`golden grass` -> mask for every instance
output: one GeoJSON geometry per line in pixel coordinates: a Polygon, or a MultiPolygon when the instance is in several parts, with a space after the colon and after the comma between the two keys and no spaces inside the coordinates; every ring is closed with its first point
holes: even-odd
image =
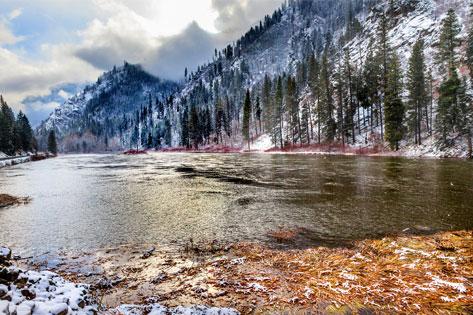
{"type": "Polygon", "coordinates": [[[473,233],[464,231],[440,233],[432,236],[419,236],[391,237],[378,240],[368,240],[356,242],[354,247],[349,249],[339,249],[318,248],[288,251],[274,250],[256,244],[242,244],[234,247],[234,254],[246,258],[243,264],[228,264],[223,268],[216,270],[215,278],[225,279],[226,288],[230,287],[243,298],[249,294],[258,296],[259,303],[273,308],[284,309],[296,306],[320,306],[321,302],[328,303],[323,312],[339,311],[343,313],[347,307],[352,310],[367,308],[381,313],[428,314],[432,313],[471,314],[473,310],[473,233]]]}
{"type": "MultiPolygon", "coordinates": [[[[86,257],[79,255],[60,267],[59,272],[71,280],[93,284],[105,275],[110,279],[119,278],[123,280],[110,289],[96,293],[103,295],[104,304],[114,307],[120,304],[145,304],[153,297],[166,306],[197,304],[235,308],[243,314],[358,314],[473,314],[473,233],[468,231],[444,232],[427,236],[404,236],[358,241],[348,248],[329,248],[323,247],[295,250],[284,250],[272,249],[262,244],[244,243],[229,246],[191,244],[188,251],[176,251],[157,247],[155,252],[147,259],[142,258],[143,250],[150,248],[149,244],[138,248],[132,245],[101,251],[86,257]],[[74,274],[86,265],[93,266],[104,272],[94,277],[74,274]]],[[[283,239],[290,234],[282,233],[283,239]]]]}

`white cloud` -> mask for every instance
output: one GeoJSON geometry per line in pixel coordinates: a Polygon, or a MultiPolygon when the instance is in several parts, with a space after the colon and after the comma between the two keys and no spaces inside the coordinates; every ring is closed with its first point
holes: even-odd
{"type": "Polygon", "coordinates": [[[61,89],[58,93],[59,96],[65,100],[69,99],[71,96],[71,94],[70,94],[65,91],[61,89]]]}
{"type": "Polygon", "coordinates": [[[39,102],[34,102],[30,104],[29,108],[35,111],[40,111],[49,110],[51,111],[60,106],[62,104],[60,104],[56,102],[50,102],[46,103],[42,102],[37,101],[39,102]]]}
{"type": "Polygon", "coordinates": [[[21,8],[17,8],[10,12],[9,16],[8,17],[10,21],[15,19],[21,15],[22,14],[22,10],[21,8]]]}
{"type": "Polygon", "coordinates": [[[30,39],[30,34],[27,38],[16,36],[11,32],[10,23],[17,23],[19,15],[26,14],[26,10],[16,9],[0,20],[0,91],[11,105],[17,109],[23,108],[22,101],[26,96],[47,95],[55,85],[69,82],[80,83],[96,80],[98,74],[126,61],[143,64],[146,70],[162,77],[176,79],[182,77],[184,67],[193,68],[212,57],[213,48],[218,48],[237,39],[253,24],[257,22],[281,4],[282,0],[153,0],[45,0],[32,4],[26,0],[18,0],[17,5],[30,9],[35,5],[34,10],[46,10],[43,16],[53,20],[55,14],[65,18],[69,16],[74,17],[79,14],[87,17],[86,26],[81,29],[70,29],[70,38],[76,38],[74,43],[51,44],[45,41],[39,52],[33,52],[42,59],[28,59],[28,52],[19,54],[2,45],[13,45],[30,39]]]}
{"type": "Polygon", "coordinates": [[[50,60],[41,62],[34,62],[26,60],[13,53],[7,49],[0,47],[0,57],[2,69],[12,69],[8,71],[0,71],[0,93],[2,93],[9,104],[16,109],[23,109],[22,100],[28,96],[37,95],[46,95],[50,92],[51,88],[59,84],[70,82],[83,82],[88,81],[100,74],[100,71],[84,61],[74,57],[71,52],[71,47],[67,45],[50,46],[44,45],[43,49],[49,51],[50,60]]]}
{"type": "Polygon", "coordinates": [[[266,14],[271,15],[275,9],[281,6],[282,0],[212,0],[212,7],[218,12],[218,16],[215,22],[216,28],[225,35],[227,39],[238,37],[242,35],[249,29],[249,27],[263,19],[266,14]]]}
{"type": "Polygon", "coordinates": [[[20,16],[22,12],[21,9],[15,9],[7,16],[0,16],[0,46],[5,45],[12,45],[17,43],[23,40],[25,38],[23,37],[14,35],[10,28],[10,22],[20,16]]]}

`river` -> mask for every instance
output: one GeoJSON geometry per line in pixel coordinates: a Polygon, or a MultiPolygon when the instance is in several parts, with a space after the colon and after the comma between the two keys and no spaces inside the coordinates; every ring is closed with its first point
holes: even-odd
{"type": "Polygon", "coordinates": [[[0,170],[0,193],[33,198],[29,204],[0,210],[0,244],[7,245],[24,255],[65,250],[90,250],[124,244],[184,244],[190,240],[207,242],[214,240],[223,242],[250,241],[275,243],[268,233],[281,228],[300,231],[292,246],[340,245],[353,240],[377,237],[409,231],[461,230],[473,228],[473,163],[459,160],[441,160],[365,157],[265,154],[184,154],[154,153],[140,156],[108,155],[68,155],[39,162],[23,164],[0,170]]]}

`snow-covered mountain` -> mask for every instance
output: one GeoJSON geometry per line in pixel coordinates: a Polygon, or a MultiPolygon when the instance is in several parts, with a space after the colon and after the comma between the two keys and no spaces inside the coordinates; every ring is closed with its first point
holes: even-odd
{"type": "Polygon", "coordinates": [[[157,78],[147,73],[138,65],[132,65],[125,62],[122,67],[117,67],[99,77],[96,83],[86,86],[83,90],[66,101],[63,105],[59,107],[37,128],[36,132],[40,139],[40,145],[45,146],[49,130],[55,130],[60,144],[60,149],[67,152],[76,151],[103,151],[109,149],[120,149],[129,145],[128,133],[133,119],[145,111],[148,113],[148,108],[154,108],[159,104],[166,102],[167,98],[180,89],[177,83],[157,78]]]}
{"type": "MultiPolygon", "coordinates": [[[[273,82],[271,96],[275,95],[276,78],[280,76],[285,80],[292,75],[298,81],[297,90],[298,116],[303,115],[304,102],[309,102],[309,121],[320,124],[320,114],[316,112],[317,103],[307,83],[307,60],[310,55],[320,56],[330,42],[329,60],[333,69],[330,79],[332,85],[336,85],[335,74],[347,50],[354,70],[360,72],[366,61],[366,57],[376,38],[381,17],[386,16],[388,23],[388,40],[390,45],[399,55],[402,68],[406,69],[413,45],[420,38],[424,39],[427,69],[432,71],[434,85],[433,89],[437,90],[442,74],[433,59],[438,44],[441,22],[448,9],[455,9],[463,28],[461,36],[465,36],[465,25],[468,20],[469,0],[332,0],[290,0],[272,14],[265,17],[238,40],[222,50],[216,51],[211,62],[198,67],[197,72],[188,74],[183,85],[159,80],[145,74],[139,67],[127,65],[103,75],[97,82],[69,100],[54,112],[38,129],[38,133],[44,135],[53,128],[59,133],[62,150],[82,149],[81,143],[85,141],[88,147],[102,149],[103,145],[94,145],[94,141],[115,148],[127,148],[133,146],[150,148],[167,146],[178,147],[199,144],[222,144],[243,147],[242,129],[243,104],[247,88],[251,91],[252,105],[250,131],[252,139],[272,132],[262,127],[258,118],[266,113],[263,91],[263,82],[266,76],[273,82]],[[130,69],[139,74],[142,82],[138,84],[129,77],[130,69]]],[[[353,146],[370,145],[374,136],[361,131],[367,129],[364,117],[369,113],[360,106],[352,114],[358,116],[358,124],[352,128],[356,134],[355,142],[349,144],[353,146]]],[[[281,124],[285,137],[290,138],[286,128],[291,116],[286,113],[281,124]]],[[[431,147],[415,148],[419,154],[431,150],[431,147]]],[[[375,134],[381,131],[378,123],[370,132],[375,134]]],[[[411,146],[411,141],[406,137],[403,142],[403,146],[411,146]]],[[[464,148],[460,146],[455,154],[459,156],[464,148]]],[[[338,113],[335,107],[332,114],[336,117],[338,113]]],[[[312,137],[320,139],[320,134],[312,137]]]]}

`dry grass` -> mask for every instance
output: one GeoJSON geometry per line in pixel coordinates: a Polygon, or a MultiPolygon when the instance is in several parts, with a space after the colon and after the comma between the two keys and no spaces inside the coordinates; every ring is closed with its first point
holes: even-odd
{"type": "Polygon", "coordinates": [[[302,232],[302,229],[279,229],[268,233],[268,236],[279,242],[290,242],[295,240],[298,235],[302,232]]]}
{"type": "MultiPolygon", "coordinates": [[[[297,250],[282,250],[272,249],[260,244],[235,244],[230,247],[220,247],[213,244],[206,246],[191,243],[186,251],[176,251],[158,248],[147,260],[142,258],[143,250],[150,248],[149,244],[140,248],[131,245],[94,253],[90,256],[78,255],[62,264],[58,271],[71,280],[93,284],[104,276],[110,279],[123,279],[107,291],[100,291],[104,305],[114,307],[123,303],[140,304],[155,300],[166,306],[197,304],[235,308],[243,314],[348,314],[352,313],[377,314],[473,314],[473,233],[467,231],[438,233],[434,235],[389,237],[383,239],[358,241],[349,248],[329,248],[321,247],[297,250]],[[78,270],[91,270],[95,266],[101,272],[95,276],[84,275],[82,271],[77,274],[78,270]]],[[[281,230],[275,236],[285,240],[295,235],[281,230]]]]}
{"type": "Polygon", "coordinates": [[[473,232],[468,232],[439,233],[432,236],[385,238],[381,240],[369,240],[357,242],[352,249],[339,249],[317,248],[304,250],[286,251],[273,250],[253,244],[243,244],[235,247],[234,254],[245,258],[245,263],[226,267],[215,274],[217,278],[225,279],[241,297],[257,296],[258,304],[266,306],[261,309],[323,308],[324,312],[334,311],[343,313],[348,309],[353,311],[365,309],[383,313],[428,314],[432,313],[469,314],[473,311],[473,232]]]}
{"type": "Polygon", "coordinates": [[[6,194],[0,194],[0,208],[12,206],[22,204],[28,203],[31,200],[28,198],[22,198],[16,197],[6,194]]]}

